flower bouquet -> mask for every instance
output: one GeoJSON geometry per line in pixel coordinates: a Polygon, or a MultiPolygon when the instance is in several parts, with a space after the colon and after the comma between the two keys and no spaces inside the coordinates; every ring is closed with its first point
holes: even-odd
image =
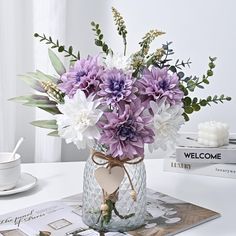
{"type": "Polygon", "coordinates": [[[20,77],[32,87],[37,93],[12,99],[25,105],[38,107],[52,114],[53,119],[36,121],[31,123],[36,126],[53,130],[48,135],[62,137],[69,143],[73,143],[80,149],[90,147],[92,156],[88,160],[85,168],[84,176],[83,217],[84,222],[94,229],[105,230],[125,231],[139,227],[144,223],[146,202],[145,201],[146,181],[145,170],[143,162],[145,145],[152,151],[159,148],[166,149],[169,144],[174,143],[178,135],[178,131],[183,123],[189,120],[189,114],[199,111],[203,106],[228,100],[229,102],[230,97],[216,95],[201,99],[189,95],[197,88],[202,89],[208,84],[214,68],[216,58],[209,58],[208,70],[202,77],[192,76],[185,76],[183,71],[186,66],[190,66],[190,60],[184,61],[178,60],[174,62],[170,57],[174,53],[169,42],[150,53],[150,45],[154,39],[165,33],[158,30],[151,30],[143,37],[138,51],[130,55],[126,54],[127,42],[127,31],[123,17],[116,9],[112,8],[113,17],[119,34],[123,40],[124,50],[122,54],[114,52],[105,42],[99,24],[91,22],[92,29],[95,34],[95,44],[102,49],[99,55],[81,58],[79,53],[74,53],[73,47],[66,47],[49,37],[35,33],[35,37],[39,39],[71,59],[68,71],[53,51],[49,49],[49,57],[54,68],[58,75],[54,76],[48,75],[40,71],[29,73],[20,77]]]}

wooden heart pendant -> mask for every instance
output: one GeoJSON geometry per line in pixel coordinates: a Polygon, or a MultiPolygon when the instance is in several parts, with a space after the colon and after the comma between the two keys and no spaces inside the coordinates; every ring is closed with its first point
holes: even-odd
{"type": "Polygon", "coordinates": [[[103,167],[99,167],[99,168],[95,170],[95,177],[98,183],[103,190],[109,194],[111,194],[117,190],[117,189],[120,185],[124,177],[124,170],[123,168],[119,166],[115,166],[110,169],[103,167]]]}

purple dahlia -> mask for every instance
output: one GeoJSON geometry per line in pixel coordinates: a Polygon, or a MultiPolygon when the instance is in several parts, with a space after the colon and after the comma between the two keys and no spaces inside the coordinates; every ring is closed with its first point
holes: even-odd
{"type": "Polygon", "coordinates": [[[103,98],[103,99],[107,104],[108,105],[114,105],[123,100],[128,101],[128,102],[135,99],[137,97],[133,94],[135,93],[137,89],[133,86],[134,81],[131,75],[126,74],[121,70],[113,68],[114,69],[108,70],[102,75],[103,81],[101,85],[100,84],[100,89],[101,89],[98,93],[99,96],[103,98]]]}
{"type": "Polygon", "coordinates": [[[136,157],[144,157],[144,143],[152,143],[154,140],[154,133],[152,128],[152,116],[143,114],[145,107],[141,104],[140,100],[136,99],[135,101],[128,104],[123,103],[119,108],[117,112],[106,112],[104,121],[100,123],[100,125],[102,132],[101,136],[100,143],[107,145],[108,149],[107,154],[119,159],[132,159],[136,157]]]}
{"type": "Polygon", "coordinates": [[[58,85],[62,92],[63,92],[71,98],[72,98],[78,89],[79,89],[85,92],[86,96],[88,96],[98,91],[99,89],[99,85],[101,81],[101,76],[103,73],[103,67],[99,65],[98,60],[98,56],[94,57],[89,56],[87,59],[81,59],[75,62],[74,66],[67,72],[61,76],[61,80],[62,82],[58,85]]]}
{"type": "Polygon", "coordinates": [[[177,75],[178,74],[172,74],[168,73],[168,69],[166,68],[160,69],[156,67],[152,67],[151,71],[147,69],[144,69],[140,80],[137,81],[137,85],[139,88],[140,93],[146,102],[148,99],[148,101],[152,100],[157,101],[160,99],[165,97],[167,102],[171,104],[172,105],[180,103],[182,99],[184,94],[183,93],[180,89],[179,86],[179,79],[177,75]]]}

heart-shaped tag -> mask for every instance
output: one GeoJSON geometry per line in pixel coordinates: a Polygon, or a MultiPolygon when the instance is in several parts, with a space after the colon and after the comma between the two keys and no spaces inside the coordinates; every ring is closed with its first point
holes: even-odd
{"type": "Polygon", "coordinates": [[[95,170],[95,177],[98,183],[103,190],[109,194],[111,194],[117,190],[117,189],[120,185],[124,177],[124,170],[122,167],[116,166],[110,169],[110,170],[104,167],[99,167],[99,168],[95,170]]]}

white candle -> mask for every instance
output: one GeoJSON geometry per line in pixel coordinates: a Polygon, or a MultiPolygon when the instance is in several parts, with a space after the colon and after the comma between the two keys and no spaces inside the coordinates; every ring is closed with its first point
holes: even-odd
{"type": "Polygon", "coordinates": [[[208,122],[200,123],[198,126],[198,143],[202,144],[203,145],[213,147],[217,147],[225,145],[229,143],[229,126],[225,123],[218,122],[214,121],[210,121],[208,122]]]}

